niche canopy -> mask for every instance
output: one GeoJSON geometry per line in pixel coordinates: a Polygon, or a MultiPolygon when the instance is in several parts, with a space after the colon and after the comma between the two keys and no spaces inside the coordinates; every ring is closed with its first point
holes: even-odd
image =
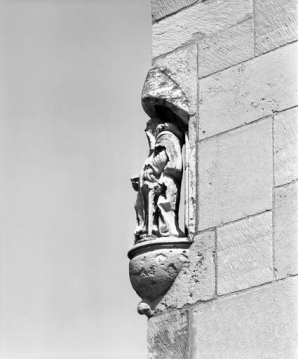
{"type": "Polygon", "coordinates": [[[173,122],[177,122],[182,129],[187,130],[190,115],[189,106],[189,102],[185,94],[176,82],[171,79],[167,74],[156,67],[152,67],[148,73],[142,92],[142,105],[145,112],[152,118],[158,118],[166,116],[171,117],[173,122]]]}

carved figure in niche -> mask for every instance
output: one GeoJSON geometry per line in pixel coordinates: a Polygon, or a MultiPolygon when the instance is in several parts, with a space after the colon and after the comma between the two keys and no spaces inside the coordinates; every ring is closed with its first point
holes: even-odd
{"type": "Polygon", "coordinates": [[[158,119],[149,120],[145,131],[148,139],[150,150],[149,155],[142,168],[140,175],[136,176],[131,179],[133,187],[138,193],[135,207],[137,220],[137,224],[135,234],[135,242],[154,237],[185,237],[184,233],[179,229],[178,218],[181,185],[183,169],[182,154],[182,147],[184,138],[183,133],[175,124],[168,122],[164,122],[158,119]]]}

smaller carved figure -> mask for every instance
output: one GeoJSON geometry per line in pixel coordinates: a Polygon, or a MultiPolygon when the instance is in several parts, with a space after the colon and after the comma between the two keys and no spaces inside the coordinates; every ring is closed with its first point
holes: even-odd
{"type": "Polygon", "coordinates": [[[182,175],[183,169],[182,156],[183,134],[175,124],[168,122],[165,123],[158,119],[151,119],[148,123],[145,131],[148,139],[150,150],[149,155],[142,168],[140,175],[136,176],[131,179],[133,188],[138,192],[135,208],[136,212],[137,222],[135,237],[136,242],[154,237],[185,237],[184,233],[179,229],[178,220],[178,216],[182,175]]]}

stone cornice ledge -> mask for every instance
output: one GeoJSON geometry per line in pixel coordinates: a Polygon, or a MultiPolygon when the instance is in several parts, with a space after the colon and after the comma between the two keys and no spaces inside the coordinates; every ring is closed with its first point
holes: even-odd
{"type": "Polygon", "coordinates": [[[141,254],[159,249],[170,249],[177,248],[184,249],[182,248],[188,249],[192,243],[192,241],[187,238],[172,238],[166,237],[166,238],[147,240],[142,241],[136,244],[129,250],[127,255],[129,259],[133,259],[136,256],[141,254]]]}

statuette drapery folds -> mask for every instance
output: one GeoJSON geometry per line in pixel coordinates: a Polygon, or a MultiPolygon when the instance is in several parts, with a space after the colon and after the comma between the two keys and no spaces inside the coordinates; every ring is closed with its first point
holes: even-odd
{"type": "Polygon", "coordinates": [[[135,242],[156,237],[182,237],[186,235],[179,229],[178,216],[181,184],[183,169],[182,153],[183,137],[183,133],[177,126],[172,123],[162,121],[158,119],[152,119],[147,123],[146,134],[148,139],[150,150],[149,155],[142,168],[140,175],[132,178],[132,184],[134,188],[138,193],[135,207],[137,220],[137,225],[135,233],[135,242]]]}

